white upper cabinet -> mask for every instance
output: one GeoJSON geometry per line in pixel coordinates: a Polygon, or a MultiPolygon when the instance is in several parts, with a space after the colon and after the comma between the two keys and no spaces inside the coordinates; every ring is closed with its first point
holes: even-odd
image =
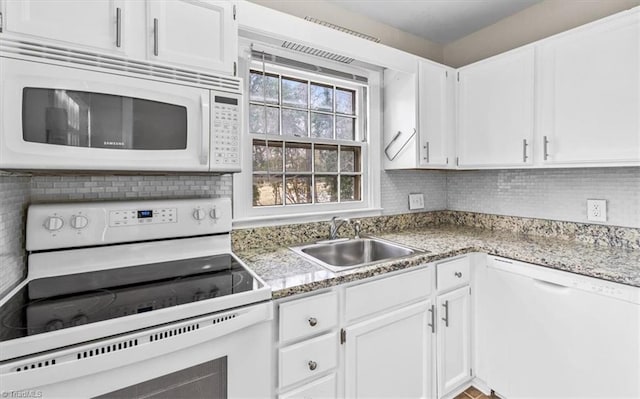
{"type": "Polygon", "coordinates": [[[453,147],[454,143],[453,136],[453,95],[455,70],[431,63],[420,61],[419,66],[419,100],[419,141],[420,145],[418,162],[420,167],[431,168],[446,168],[453,163],[453,147]]]}
{"type": "Polygon", "coordinates": [[[100,50],[115,51],[122,50],[122,42],[125,32],[124,19],[126,2],[122,0],[96,0],[88,1],[66,0],[45,1],[39,0],[26,0],[12,1],[4,1],[4,20],[6,32],[26,35],[64,42],[69,45],[78,45],[100,50]]]}
{"type": "Polygon", "coordinates": [[[540,66],[541,88],[540,105],[541,109],[539,134],[540,138],[539,156],[544,164],[637,163],[640,159],[640,9],[634,9],[544,41],[540,45],[540,66]]]}
{"type": "Polygon", "coordinates": [[[90,52],[109,53],[135,60],[148,61],[189,69],[235,74],[237,61],[238,31],[234,2],[226,0],[93,0],[89,1],[69,0],[0,0],[7,37],[16,40],[30,39],[44,44],[90,52]]]}
{"type": "Polygon", "coordinates": [[[511,167],[526,166],[532,164],[531,147],[534,129],[534,48],[528,47],[494,57],[460,69],[458,79],[458,133],[457,142],[458,166],[463,167],[511,167]]]}
{"type": "Polygon", "coordinates": [[[237,61],[237,24],[234,13],[234,6],[230,1],[192,0],[154,0],[148,2],[148,22],[151,34],[150,44],[148,48],[149,59],[185,66],[190,66],[224,72],[230,74],[235,74],[235,65],[237,61]]]}
{"type": "Polygon", "coordinates": [[[453,144],[452,136],[453,128],[453,82],[454,70],[431,62],[420,60],[417,64],[417,72],[413,73],[385,70],[384,75],[384,121],[385,169],[390,170],[394,169],[447,168],[451,163],[449,158],[453,144]]]}

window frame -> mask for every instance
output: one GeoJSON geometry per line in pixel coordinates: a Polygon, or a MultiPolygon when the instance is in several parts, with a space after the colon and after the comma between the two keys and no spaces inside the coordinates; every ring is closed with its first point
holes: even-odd
{"type": "MultiPolygon", "coordinates": [[[[303,221],[326,220],[328,216],[372,216],[381,214],[380,201],[380,147],[379,142],[381,135],[381,87],[382,75],[381,71],[342,66],[331,62],[281,49],[269,47],[264,50],[269,53],[308,63],[368,77],[368,84],[361,84],[336,77],[331,77],[279,65],[267,64],[265,70],[266,74],[275,73],[294,78],[302,78],[314,83],[325,84],[352,90],[357,89],[355,114],[356,122],[355,140],[324,139],[319,137],[309,137],[301,138],[293,136],[266,134],[262,133],[254,134],[249,133],[249,107],[251,103],[246,82],[243,99],[244,115],[242,119],[241,158],[242,171],[234,175],[233,183],[234,203],[234,226],[247,227],[282,223],[288,220],[303,221]],[[359,147],[361,160],[361,200],[340,202],[265,206],[253,207],[253,141],[266,139],[277,142],[297,142],[336,146],[359,147]],[[362,89],[366,86],[366,98],[362,93],[362,89]]],[[[239,69],[241,78],[248,82],[250,70],[262,70],[262,64],[257,69],[255,60],[250,59],[251,50],[248,42],[241,45],[239,69]]],[[[309,119],[312,113],[311,104],[306,105],[309,119]]],[[[339,115],[335,110],[335,103],[332,115],[339,115]]],[[[279,103],[278,107],[288,108],[279,103]]]]}

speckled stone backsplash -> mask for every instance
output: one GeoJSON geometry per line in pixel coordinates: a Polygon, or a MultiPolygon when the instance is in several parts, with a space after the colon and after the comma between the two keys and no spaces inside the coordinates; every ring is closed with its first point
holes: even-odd
{"type": "MultiPolygon", "coordinates": [[[[328,239],[330,224],[326,222],[318,222],[242,229],[234,230],[232,234],[232,244],[234,251],[240,251],[263,248],[265,249],[274,248],[296,244],[313,242],[328,239]]],[[[361,223],[361,234],[366,235],[420,228],[440,223],[440,212],[436,211],[363,218],[358,219],[361,223]]],[[[339,237],[353,237],[354,233],[350,226],[346,225],[339,230],[339,237]]]]}
{"type": "MultiPolygon", "coordinates": [[[[478,213],[455,211],[433,211],[428,212],[372,217],[359,219],[362,226],[361,235],[370,235],[416,229],[423,227],[438,225],[452,225],[477,227],[489,230],[498,230],[530,235],[556,238],[598,245],[631,249],[640,249],[640,229],[635,228],[579,223],[478,213]]],[[[266,249],[312,242],[327,239],[329,235],[329,222],[318,222],[233,230],[232,243],[234,251],[242,251],[261,248],[266,249]]],[[[344,226],[340,231],[339,237],[353,237],[353,230],[348,226],[344,226]]]]}

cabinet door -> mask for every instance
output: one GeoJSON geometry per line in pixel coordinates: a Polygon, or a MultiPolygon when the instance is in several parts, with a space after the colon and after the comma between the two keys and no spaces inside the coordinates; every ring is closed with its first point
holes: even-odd
{"type": "Polygon", "coordinates": [[[401,169],[415,169],[417,165],[417,115],[417,74],[388,70],[384,70],[384,154],[384,166],[386,170],[401,169]]]}
{"type": "Polygon", "coordinates": [[[441,397],[471,378],[470,347],[470,288],[466,286],[437,297],[438,320],[437,337],[438,379],[438,395],[441,397]]]}
{"type": "Polygon", "coordinates": [[[433,398],[433,379],[431,362],[433,350],[432,346],[431,311],[431,301],[425,301],[346,328],[345,357],[345,398],[433,398]]]}
{"type": "Polygon", "coordinates": [[[5,7],[6,15],[5,20],[7,32],[31,35],[50,40],[65,42],[65,45],[86,46],[95,49],[114,51],[122,47],[122,38],[124,26],[125,2],[121,0],[96,0],[88,1],[66,0],[45,1],[39,0],[21,0],[19,1],[5,1],[5,7]]]}
{"type": "Polygon", "coordinates": [[[447,167],[449,162],[449,151],[452,139],[452,85],[454,74],[453,70],[437,65],[425,62],[420,62],[419,67],[419,153],[418,164],[422,167],[447,167]]]}
{"type": "Polygon", "coordinates": [[[602,162],[640,162],[640,9],[633,12],[621,14],[547,41],[541,47],[540,56],[541,74],[541,154],[544,162],[552,164],[602,162]]]}
{"type": "Polygon", "coordinates": [[[533,137],[534,119],[534,49],[529,47],[491,58],[461,69],[458,76],[459,110],[459,119],[457,147],[458,151],[458,166],[465,167],[525,166],[532,164],[530,146],[533,137]]]}
{"type": "Polygon", "coordinates": [[[230,1],[194,0],[154,0],[148,2],[149,12],[149,24],[150,40],[148,48],[149,57],[154,60],[191,67],[195,67],[230,74],[234,73],[234,65],[237,61],[237,23],[234,16],[233,5],[230,1]]]}

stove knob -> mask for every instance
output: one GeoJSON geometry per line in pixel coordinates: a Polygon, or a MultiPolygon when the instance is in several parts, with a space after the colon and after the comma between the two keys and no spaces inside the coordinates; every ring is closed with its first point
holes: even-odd
{"type": "Polygon", "coordinates": [[[210,212],[210,216],[212,219],[216,219],[217,221],[218,217],[216,208],[212,208],[210,212]]]}
{"type": "Polygon", "coordinates": [[[194,295],[194,300],[197,301],[203,300],[208,298],[206,294],[202,291],[198,290],[200,291],[196,291],[196,292],[194,295]]]}
{"type": "Polygon", "coordinates": [[[71,320],[71,325],[76,326],[82,325],[87,323],[88,322],[88,318],[87,316],[83,314],[80,314],[76,316],[71,320]]]}
{"type": "Polygon", "coordinates": [[[194,219],[199,221],[203,220],[206,216],[206,212],[204,210],[200,209],[196,209],[195,211],[194,209],[193,215],[194,219]]]}
{"type": "Polygon", "coordinates": [[[48,331],[53,331],[58,330],[64,327],[63,321],[59,319],[55,319],[50,321],[45,325],[45,330],[48,331]]]}
{"type": "Polygon", "coordinates": [[[88,221],[87,217],[79,215],[77,216],[72,216],[71,222],[71,226],[75,229],[82,229],[87,226],[88,222],[88,221]]]}
{"type": "Polygon", "coordinates": [[[59,230],[63,227],[64,223],[63,219],[59,217],[53,216],[46,218],[43,227],[49,231],[55,231],[59,230]]]}

